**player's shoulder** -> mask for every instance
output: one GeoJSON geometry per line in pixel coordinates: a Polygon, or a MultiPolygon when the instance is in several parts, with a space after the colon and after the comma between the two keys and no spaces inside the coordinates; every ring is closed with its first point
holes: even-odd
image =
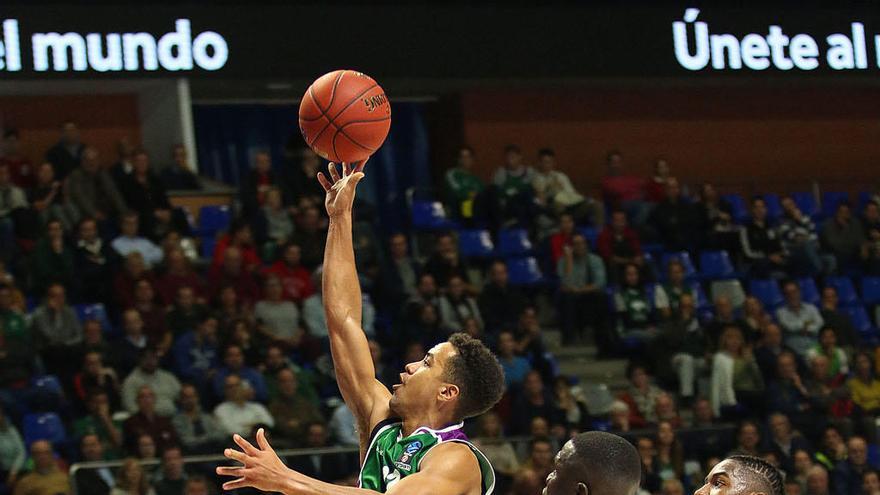
{"type": "Polygon", "coordinates": [[[457,473],[479,471],[479,462],[471,447],[464,443],[453,441],[449,441],[440,443],[429,450],[422,462],[420,469],[434,469],[451,470],[457,473]]]}

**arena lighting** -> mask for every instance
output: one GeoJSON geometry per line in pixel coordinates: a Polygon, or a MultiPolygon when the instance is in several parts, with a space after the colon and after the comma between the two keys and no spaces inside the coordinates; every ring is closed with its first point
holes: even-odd
{"type": "MultiPolygon", "coordinates": [[[[228,59],[229,47],[223,36],[213,31],[204,31],[193,37],[190,19],[176,19],[175,30],[167,33],[157,39],[153,34],[145,32],[123,33],[89,33],[84,35],[74,32],[61,33],[55,32],[35,33],[30,36],[32,52],[31,67],[36,72],[81,72],[91,70],[98,72],[175,71],[187,71],[196,68],[208,71],[215,71],[223,68],[228,59]]],[[[16,18],[3,21],[2,38],[0,42],[0,71],[17,72],[24,70],[19,22],[16,18]]]]}

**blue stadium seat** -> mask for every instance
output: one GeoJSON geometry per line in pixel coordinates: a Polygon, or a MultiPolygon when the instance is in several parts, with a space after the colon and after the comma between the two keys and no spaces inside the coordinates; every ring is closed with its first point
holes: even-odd
{"type": "Polygon", "coordinates": [[[32,377],[26,400],[29,410],[35,412],[39,411],[58,412],[65,410],[67,403],[62,386],[58,378],[54,374],[32,377]]]}
{"type": "Polygon", "coordinates": [[[200,249],[200,253],[202,258],[210,260],[213,256],[217,241],[217,238],[212,235],[210,236],[205,236],[201,238],[200,249]]]}
{"type": "Polygon", "coordinates": [[[451,228],[456,224],[447,217],[446,212],[441,202],[437,201],[423,200],[414,200],[412,204],[411,217],[413,226],[418,229],[429,230],[451,228]]]}
{"type": "Polygon", "coordinates": [[[849,195],[847,192],[833,191],[828,191],[823,193],[822,198],[822,212],[825,217],[832,217],[839,204],[849,201],[849,195]]]}
{"type": "Polygon", "coordinates": [[[861,284],[861,289],[862,301],[867,305],[871,306],[880,304],[880,277],[863,277],[861,284]]]}
{"type": "Polygon", "coordinates": [[[212,236],[220,231],[228,229],[231,221],[231,214],[229,206],[223,205],[219,206],[213,205],[209,205],[200,207],[199,214],[199,226],[198,231],[201,236],[212,236]]]}
{"type": "Polygon", "coordinates": [[[494,252],[494,245],[488,231],[479,229],[468,229],[458,231],[458,242],[460,254],[467,258],[484,258],[492,256],[494,252]]]}
{"type": "Polygon", "coordinates": [[[850,278],[844,276],[826,277],[826,285],[835,288],[837,292],[840,306],[852,306],[859,303],[859,298],[854,286],[850,278]]]}
{"type": "Polygon", "coordinates": [[[764,306],[769,310],[773,310],[782,304],[784,300],[777,281],[773,279],[752,279],[749,283],[749,293],[761,301],[764,306]]]}
{"type": "Polygon", "coordinates": [[[46,413],[33,413],[25,415],[23,421],[23,435],[25,445],[29,445],[35,441],[40,440],[47,440],[54,444],[64,443],[67,439],[66,431],[58,414],[53,412],[46,413]]]}
{"type": "Polygon", "coordinates": [[[663,254],[661,260],[660,273],[663,280],[667,279],[669,263],[674,260],[677,260],[682,263],[685,271],[685,275],[687,279],[692,279],[696,277],[697,272],[691,259],[690,254],[686,251],[682,251],[678,252],[667,252],[663,254]]]}
{"type": "Polygon", "coordinates": [[[112,328],[106,309],[103,303],[97,303],[93,304],[78,304],[73,306],[81,323],[89,320],[95,320],[99,321],[104,331],[110,331],[112,328]]]}
{"type": "Polygon", "coordinates": [[[593,227],[587,226],[585,227],[579,227],[578,232],[585,237],[592,249],[595,249],[599,233],[599,231],[593,227]]]}
{"type": "Polygon", "coordinates": [[[814,305],[819,305],[821,297],[817,286],[815,282],[812,278],[806,277],[797,280],[801,293],[801,297],[803,301],[810,303],[814,305]]]}
{"type": "Polygon", "coordinates": [[[543,275],[539,267],[537,260],[533,257],[526,257],[524,258],[516,258],[507,260],[507,265],[509,276],[509,282],[513,285],[535,285],[543,282],[543,275]]]}
{"type": "Polygon", "coordinates": [[[706,278],[710,280],[726,279],[735,277],[735,271],[728,252],[724,250],[718,251],[704,251],[700,253],[699,263],[700,265],[700,273],[706,278]]]}
{"type": "Polygon", "coordinates": [[[783,212],[781,204],[781,200],[779,195],[774,193],[768,193],[762,195],[767,209],[768,217],[769,218],[774,221],[779,219],[782,215],[783,212]]]}
{"type": "Polygon", "coordinates": [[[533,250],[532,244],[528,237],[528,232],[524,229],[501,229],[498,233],[498,251],[500,255],[505,257],[524,256],[531,254],[533,250]]]}
{"type": "Polygon", "coordinates": [[[702,286],[699,282],[694,282],[690,284],[690,285],[696,296],[695,304],[696,308],[699,312],[711,312],[712,308],[712,305],[707,296],[702,286]]]}
{"type": "Polygon", "coordinates": [[[725,194],[720,197],[731,205],[733,219],[737,223],[745,223],[749,217],[749,209],[744,199],[738,194],[725,194]]]}
{"type": "Polygon", "coordinates": [[[54,375],[43,375],[41,376],[36,376],[31,379],[31,388],[34,390],[39,390],[54,394],[63,395],[63,388],[58,378],[54,375]]]}
{"type": "Polygon", "coordinates": [[[803,214],[813,217],[817,216],[820,212],[815,196],[810,192],[797,192],[790,194],[793,200],[803,214]]]}
{"type": "Polygon", "coordinates": [[[867,312],[864,306],[858,305],[856,306],[842,307],[841,311],[849,317],[854,328],[862,334],[870,334],[874,332],[874,329],[867,312]]]}

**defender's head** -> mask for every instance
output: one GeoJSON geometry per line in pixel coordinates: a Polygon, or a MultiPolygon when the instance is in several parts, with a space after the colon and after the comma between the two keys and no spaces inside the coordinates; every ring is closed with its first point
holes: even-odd
{"type": "Polygon", "coordinates": [[[482,342],[462,333],[455,333],[447,341],[431,348],[421,361],[408,363],[400,375],[401,383],[394,386],[390,406],[395,413],[403,418],[421,410],[435,410],[450,421],[456,421],[481,414],[493,406],[501,397],[505,388],[503,371],[496,357],[482,342]]]}
{"type": "Polygon", "coordinates": [[[783,480],[779,471],[767,462],[760,458],[749,456],[731,456],[717,464],[708,475],[703,486],[694,495],[783,495],[783,480]]]}
{"type": "Polygon", "coordinates": [[[565,444],[554,460],[554,469],[548,477],[544,495],[633,495],[637,493],[641,479],[641,462],[638,452],[634,446],[619,436],[603,432],[594,431],[579,434],[565,444]]]}

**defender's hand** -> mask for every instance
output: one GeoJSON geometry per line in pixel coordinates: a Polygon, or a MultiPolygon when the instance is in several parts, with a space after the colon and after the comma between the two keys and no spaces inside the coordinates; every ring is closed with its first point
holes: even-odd
{"type": "Polygon", "coordinates": [[[233,436],[233,440],[243,450],[226,449],[223,454],[228,458],[242,463],[242,466],[221,466],[216,468],[217,475],[236,477],[233,481],[229,481],[223,484],[223,490],[232,490],[247,487],[252,487],[265,492],[278,492],[283,490],[285,480],[289,480],[295,472],[287,468],[266,440],[264,431],[261,427],[257,433],[256,438],[259,449],[237,434],[233,436]]]}
{"type": "Polygon", "coordinates": [[[328,176],[320,172],[316,176],[326,192],[325,207],[330,218],[351,212],[355,194],[356,186],[364,176],[363,169],[367,160],[352,164],[342,162],[342,176],[339,175],[336,165],[331,162],[328,166],[328,176]]]}

